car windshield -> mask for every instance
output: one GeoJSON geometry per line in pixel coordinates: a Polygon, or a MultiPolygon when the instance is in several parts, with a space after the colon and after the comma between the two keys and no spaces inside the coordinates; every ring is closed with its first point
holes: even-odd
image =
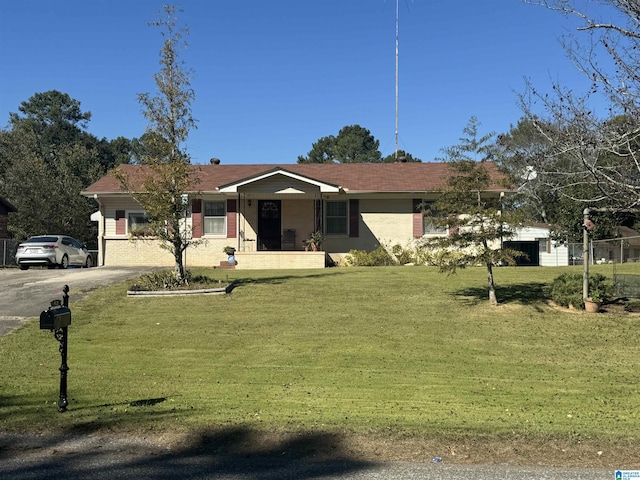
{"type": "Polygon", "coordinates": [[[44,243],[57,242],[58,238],[57,237],[49,236],[43,236],[39,237],[34,237],[30,238],[23,243],[44,243]]]}

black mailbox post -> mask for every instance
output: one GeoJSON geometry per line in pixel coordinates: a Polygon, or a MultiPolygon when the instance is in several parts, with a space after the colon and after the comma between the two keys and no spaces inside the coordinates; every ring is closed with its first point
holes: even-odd
{"type": "Polygon", "coordinates": [[[57,300],[52,301],[50,307],[45,311],[40,314],[40,329],[52,330],[56,339],[60,342],[59,350],[61,355],[60,378],[60,393],[58,403],[58,412],[66,412],[68,403],[67,396],[67,373],[69,369],[67,362],[67,351],[68,327],[71,323],[71,310],[68,308],[69,290],[68,284],[63,287],[63,301],[57,300]]]}

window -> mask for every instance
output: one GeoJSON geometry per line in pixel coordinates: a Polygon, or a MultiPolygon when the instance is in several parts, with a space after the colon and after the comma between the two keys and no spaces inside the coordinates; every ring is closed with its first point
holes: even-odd
{"type": "Polygon", "coordinates": [[[152,233],[149,227],[149,219],[147,215],[143,213],[136,212],[134,213],[129,213],[128,220],[128,228],[130,233],[134,235],[148,235],[152,233]]]}
{"type": "Polygon", "coordinates": [[[347,206],[347,201],[326,201],[326,233],[330,235],[345,235],[348,233],[347,228],[348,223],[347,206]]]}
{"type": "Polygon", "coordinates": [[[226,202],[224,201],[204,201],[203,233],[206,235],[226,235],[226,202]]]}
{"type": "Polygon", "coordinates": [[[434,218],[437,214],[436,210],[433,207],[433,201],[423,200],[422,205],[422,210],[423,214],[422,218],[423,222],[423,234],[438,234],[447,233],[447,228],[439,226],[435,223],[434,218]]]}
{"type": "Polygon", "coordinates": [[[550,253],[551,249],[551,243],[550,239],[546,238],[535,238],[538,243],[538,249],[539,253],[550,253]]]}

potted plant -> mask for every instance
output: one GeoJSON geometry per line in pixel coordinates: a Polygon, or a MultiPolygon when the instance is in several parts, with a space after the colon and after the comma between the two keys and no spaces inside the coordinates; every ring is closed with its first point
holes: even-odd
{"type": "Polygon", "coordinates": [[[598,313],[604,301],[604,292],[600,289],[596,288],[590,292],[590,296],[584,300],[585,306],[585,311],[591,313],[598,313]]]}
{"type": "Polygon", "coordinates": [[[324,234],[320,231],[316,231],[311,233],[309,237],[305,242],[308,250],[309,248],[313,251],[317,251],[322,245],[324,238],[324,234]]]}
{"type": "Polygon", "coordinates": [[[236,250],[234,247],[230,246],[226,246],[223,248],[223,252],[227,255],[228,259],[228,262],[234,265],[236,264],[235,256],[235,252],[236,250]]]}

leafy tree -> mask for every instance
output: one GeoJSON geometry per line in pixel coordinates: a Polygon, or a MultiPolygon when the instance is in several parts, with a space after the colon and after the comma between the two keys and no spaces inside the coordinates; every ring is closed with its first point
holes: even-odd
{"type": "Polygon", "coordinates": [[[142,165],[148,162],[148,159],[159,158],[165,158],[169,155],[170,147],[166,139],[165,139],[158,133],[148,129],[140,138],[134,138],[131,142],[131,147],[132,163],[142,165]]]}
{"type": "Polygon", "coordinates": [[[449,235],[429,239],[426,244],[426,248],[435,248],[438,253],[436,259],[441,272],[455,273],[457,269],[477,265],[484,265],[487,270],[488,297],[491,304],[497,304],[493,267],[502,263],[513,264],[522,253],[509,249],[502,248],[501,240],[509,238],[512,234],[511,226],[519,224],[519,216],[515,213],[502,211],[501,198],[496,192],[492,195],[485,195],[490,188],[496,186],[492,176],[497,173],[494,163],[489,162],[493,157],[492,133],[479,137],[478,128],[480,123],[472,116],[464,131],[465,136],[459,139],[461,144],[443,149],[450,173],[445,190],[434,204],[431,213],[435,215],[435,222],[439,227],[448,228],[449,235]]]}
{"type": "Polygon", "coordinates": [[[191,173],[192,169],[188,155],[183,146],[191,129],[196,128],[196,123],[191,113],[191,104],[196,95],[190,85],[191,73],[180,60],[178,49],[184,34],[188,33],[185,28],[177,28],[176,14],[182,10],[172,5],[164,5],[163,16],[149,25],[161,28],[164,41],[160,54],[160,71],[153,76],[158,92],[155,96],[147,93],[139,94],[138,98],[143,107],[143,112],[149,123],[148,130],[142,141],[134,145],[134,154],[139,155],[138,162],[146,167],[141,185],[133,184],[131,179],[121,173],[116,173],[124,186],[144,209],[149,219],[149,230],[159,239],[161,246],[172,254],[175,262],[174,273],[178,282],[184,282],[185,276],[183,253],[193,241],[184,221],[187,215],[188,199],[186,192],[191,191],[197,180],[191,173]]]}
{"type": "Polygon", "coordinates": [[[82,112],[79,101],[72,99],[69,95],[55,90],[34,94],[28,101],[22,102],[18,109],[20,113],[10,113],[10,122],[11,126],[23,125],[31,128],[37,136],[42,150],[42,154],[46,155],[50,146],[70,143],[76,141],[91,118],[91,112],[82,112]]]}
{"type": "Polygon", "coordinates": [[[554,221],[558,198],[553,189],[548,188],[543,179],[534,166],[540,162],[550,147],[545,137],[540,134],[536,126],[530,120],[523,118],[505,134],[499,135],[496,142],[496,160],[505,174],[509,176],[512,183],[517,189],[517,194],[510,197],[510,202],[522,210],[527,220],[534,222],[552,223],[554,221]]]}
{"type": "Polygon", "coordinates": [[[335,152],[336,158],[342,163],[377,163],[381,162],[381,154],[379,150],[379,141],[375,139],[369,130],[357,125],[343,127],[340,131],[336,139],[335,152]]]}
{"type": "Polygon", "coordinates": [[[58,91],[51,91],[36,94],[19,106],[19,113],[11,113],[8,128],[0,131],[0,195],[7,197],[19,210],[10,216],[8,228],[13,235],[20,239],[42,233],[62,233],[71,235],[88,244],[95,244],[97,234],[95,225],[90,221],[90,214],[97,208],[94,201],[80,196],[81,190],[105,174],[106,158],[112,153],[110,143],[105,140],[100,141],[83,129],[91,117],[90,112],[83,112],[78,101],[58,91]]]}
{"type": "Polygon", "coordinates": [[[312,148],[306,157],[298,156],[298,163],[336,163],[335,153],[334,153],[336,141],[336,137],[332,135],[320,138],[317,142],[312,144],[312,148]]]}
{"type": "Polygon", "coordinates": [[[374,138],[370,131],[358,125],[344,126],[339,132],[337,136],[328,136],[320,138],[317,142],[312,145],[312,149],[307,155],[307,157],[299,156],[298,163],[381,163],[381,154],[379,150],[379,141],[374,138]]]}
{"type": "Polygon", "coordinates": [[[422,160],[416,157],[413,157],[411,153],[406,152],[403,150],[398,150],[397,160],[395,152],[389,155],[383,159],[383,163],[395,163],[396,161],[405,162],[422,162],[422,160]]]}
{"type": "Polygon", "coordinates": [[[98,160],[105,173],[121,164],[126,164],[133,163],[133,143],[135,139],[129,139],[121,136],[111,140],[103,138],[99,141],[96,137],[90,136],[85,136],[87,147],[95,149],[98,155],[98,160]]]}

